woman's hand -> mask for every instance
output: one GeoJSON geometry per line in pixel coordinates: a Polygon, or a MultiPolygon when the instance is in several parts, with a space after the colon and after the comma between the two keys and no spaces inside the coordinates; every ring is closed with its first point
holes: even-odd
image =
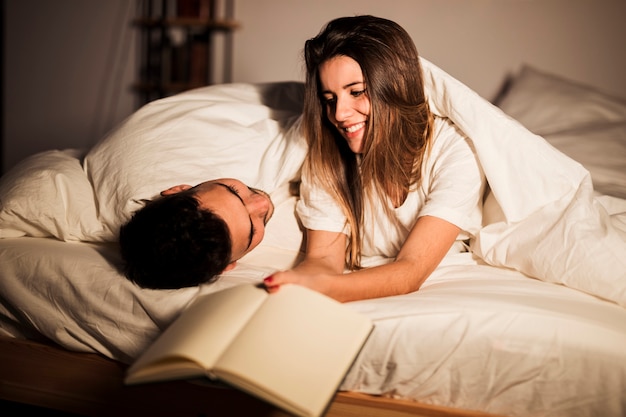
{"type": "Polygon", "coordinates": [[[264,279],[264,285],[269,293],[273,293],[278,291],[281,285],[290,284],[297,284],[327,295],[330,287],[330,283],[333,278],[331,276],[324,274],[312,274],[291,270],[277,272],[270,276],[264,279]]]}
{"type": "Polygon", "coordinates": [[[346,235],[339,233],[323,231],[307,230],[306,240],[307,244],[304,260],[291,270],[276,272],[272,276],[265,278],[264,283],[269,293],[278,291],[279,286],[290,283],[300,285],[330,296],[334,296],[329,292],[332,290],[333,282],[343,275],[345,256],[346,235]]]}

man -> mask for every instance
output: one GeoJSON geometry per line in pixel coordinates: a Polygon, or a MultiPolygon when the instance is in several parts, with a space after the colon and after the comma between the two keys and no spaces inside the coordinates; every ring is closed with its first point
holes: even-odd
{"type": "Polygon", "coordinates": [[[124,272],[129,279],[144,288],[161,289],[172,289],[192,286],[215,281],[218,274],[234,268],[236,261],[252,250],[262,241],[265,231],[265,226],[273,214],[274,207],[268,193],[247,186],[240,181],[230,178],[222,178],[201,183],[193,187],[189,185],[178,185],[161,192],[161,197],[149,202],[142,208],[134,213],[131,219],[121,227],[119,240],[123,259],[125,263],[124,272]]]}

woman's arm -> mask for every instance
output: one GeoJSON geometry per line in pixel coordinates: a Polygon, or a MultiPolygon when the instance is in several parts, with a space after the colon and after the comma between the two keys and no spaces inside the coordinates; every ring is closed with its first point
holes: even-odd
{"type": "Polygon", "coordinates": [[[266,279],[265,284],[270,292],[278,290],[279,286],[286,283],[295,283],[316,290],[342,302],[402,294],[418,290],[423,283],[439,264],[454,242],[460,231],[459,227],[439,218],[431,216],[423,216],[417,220],[395,260],[388,264],[364,269],[346,274],[342,274],[345,256],[345,235],[336,233],[313,231],[307,233],[308,242],[304,261],[290,271],[278,272],[266,279]]]}
{"type": "Polygon", "coordinates": [[[277,272],[263,281],[269,293],[277,291],[282,284],[293,283],[305,286],[328,295],[330,290],[327,286],[331,283],[330,279],[342,276],[345,263],[346,234],[341,233],[306,229],[306,247],[304,259],[292,269],[287,271],[277,272]]]}

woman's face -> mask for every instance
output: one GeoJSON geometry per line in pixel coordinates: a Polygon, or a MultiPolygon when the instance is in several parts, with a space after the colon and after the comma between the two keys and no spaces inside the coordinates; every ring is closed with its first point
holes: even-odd
{"type": "Polygon", "coordinates": [[[340,55],[332,58],[322,64],[319,69],[319,74],[322,91],[322,95],[326,108],[326,113],[328,118],[346,140],[349,147],[355,153],[362,153],[364,142],[364,134],[371,107],[369,98],[366,92],[366,87],[360,65],[352,58],[340,55]]]}

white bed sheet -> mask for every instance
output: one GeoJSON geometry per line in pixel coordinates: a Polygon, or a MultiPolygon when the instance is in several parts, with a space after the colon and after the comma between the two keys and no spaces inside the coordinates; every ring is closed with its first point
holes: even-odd
{"type": "Polygon", "coordinates": [[[369,302],[355,303],[352,307],[375,319],[376,331],[341,388],[403,398],[412,398],[422,402],[490,412],[495,414],[513,416],[619,416],[624,414],[626,388],[624,384],[626,354],[624,348],[626,342],[624,310],[568,288],[528,279],[517,272],[498,269],[486,265],[464,266],[449,265],[440,268],[417,293],[369,302]]]}
{"type": "MultiPolygon", "coordinates": [[[[529,278],[516,271],[479,264],[467,253],[449,256],[419,291],[406,295],[347,303],[349,307],[372,318],[376,328],[339,389],[417,400],[426,403],[514,416],[621,416],[626,407],[626,309],[573,289],[529,278]]],[[[120,258],[115,244],[64,242],[48,238],[23,237],[0,240],[0,294],[0,327],[5,334],[36,339],[42,335],[71,350],[94,352],[129,363],[198,295],[246,282],[260,282],[272,269],[267,264],[274,261],[287,264],[298,254],[279,247],[265,246],[258,249],[256,258],[244,259],[239,266],[214,284],[188,289],[161,291],[139,290],[119,273],[120,258]]]]}

